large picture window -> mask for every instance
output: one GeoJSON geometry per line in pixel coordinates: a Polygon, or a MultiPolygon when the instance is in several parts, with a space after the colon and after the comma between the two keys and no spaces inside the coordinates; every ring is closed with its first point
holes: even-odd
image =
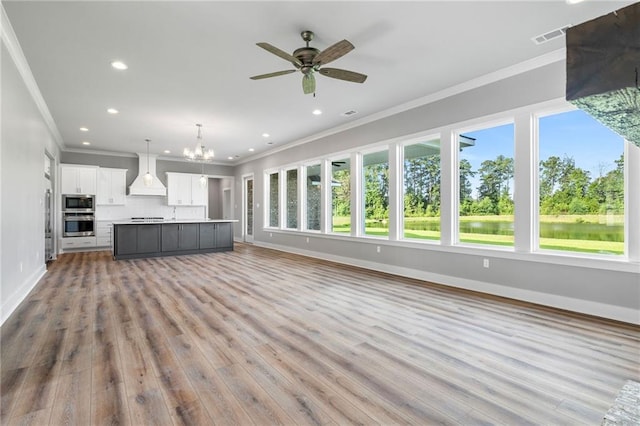
{"type": "Polygon", "coordinates": [[[433,138],[424,141],[405,145],[403,149],[404,160],[403,167],[404,182],[403,187],[404,218],[403,222],[404,238],[436,240],[440,240],[440,191],[441,187],[440,156],[440,138],[433,138]]]}
{"type": "Polygon", "coordinates": [[[512,123],[499,126],[479,129],[461,134],[459,140],[459,241],[467,243],[509,246],[513,246],[514,242],[513,215],[514,211],[513,192],[514,164],[514,126],[512,123]]]}
{"type": "Polygon", "coordinates": [[[279,227],[279,176],[278,171],[274,173],[269,174],[268,179],[268,188],[269,186],[268,195],[268,226],[273,227],[279,227]]]}
{"type": "Polygon", "coordinates": [[[364,234],[372,236],[388,236],[389,232],[389,160],[388,149],[363,155],[363,189],[364,201],[363,205],[364,217],[364,234]]]}
{"type": "Polygon", "coordinates": [[[291,169],[285,171],[286,179],[286,228],[295,229],[298,227],[298,218],[297,214],[298,208],[298,169],[291,169]]]}
{"type": "Polygon", "coordinates": [[[332,222],[332,232],[341,233],[351,233],[351,199],[350,180],[351,176],[350,169],[350,158],[342,158],[331,161],[332,178],[331,182],[332,222]]]}
{"type": "Polygon", "coordinates": [[[624,254],[624,140],[619,136],[580,110],[576,110],[547,116],[539,118],[539,247],[543,249],[610,254],[624,254]]]}
{"type": "Polygon", "coordinates": [[[320,230],[321,218],[321,206],[322,202],[321,195],[321,169],[320,164],[306,166],[306,229],[316,231],[320,230]]]}

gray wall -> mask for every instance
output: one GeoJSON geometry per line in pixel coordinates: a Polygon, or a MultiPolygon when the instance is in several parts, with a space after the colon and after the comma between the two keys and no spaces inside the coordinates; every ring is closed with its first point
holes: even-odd
{"type": "MultiPolygon", "coordinates": [[[[640,323],[640,276],[633,264],[617,271],[615,267],[600,268],[562,265],[562,260],[546,261],[531,254],[514,253],[502,255],[483,249],[471,250],[413,245],[409,247],[379,240],[363,239],[358,240],[313,234],[264,231],[264,170],[324,156],[377,142],[425,131],[479,117],[564,97],[565,62],[557,62],[426,105],[421,106],[255,160],[236,167],[236,182],[240,183],[242,175],[253,173],[255,181],[254,215],[255,243],[281,249],[431,280],[442,283],[579,311],[640,323]],[[481,265],[484,258],[490,258],[492,268],[486,269],[481,265]],[[383,246],[380,255],[375,251],[378,245],[383,246]]],[[[236,200],[242,200],[241,185],[236,185],[236,200]]],[[[238,202],[236,217],[241,218],[241,206],[238,202]]]]}
{"type": "MultiPolygon", "coordinates": [[[[45,150],[59,159],[59,149],[8,51],[3,40],[1,50],[1,99],[0,196],[0,285],[1,320],[2,322],[28,293],[45,271],[44,256],[44,160],[45,150]]],[[[52,169],[56,170],[55,160],[52,169]]]]}

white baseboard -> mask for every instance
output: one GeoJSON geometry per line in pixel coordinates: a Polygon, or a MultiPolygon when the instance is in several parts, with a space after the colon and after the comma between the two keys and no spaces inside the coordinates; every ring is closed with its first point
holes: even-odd
{"type": "Polygon", "coordinates": [[[28,295],[39,281],[45,274],[47,272],[46,265],[43,265],[31,274],[13,294],[4,302],[0,308],[0,325],[4,324],[5,321],[28,295]]]}
{"type": "Polygon", "coordinates": [[[358,259],[332,255],[327,253],[312,251],[256,241],[254,245],[258,246],[335,262],[401,276],[435,283],[451,287],[460,288],[552,307],[624,322],[633,324],[640,325],[640,313],[636,310],[629,308],[597,302],[523,289],[505,286],[492,283],[433,273],[426,271],[401,267],[358,259]]]}

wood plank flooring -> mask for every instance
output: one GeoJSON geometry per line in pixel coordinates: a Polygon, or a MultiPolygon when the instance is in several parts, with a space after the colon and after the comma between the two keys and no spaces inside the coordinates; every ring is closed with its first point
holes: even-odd
{"type": "Polygon", "coordinates": [[[139,260],[113,261],[108,252],[65,254],[50,266],[48,273],[1,328],[1,425],[68,425],[219,425],[468,424],[598,424],[626,379],[640,380],[640,327],[555,310],[236,243],[235,252],[139,260]]]}

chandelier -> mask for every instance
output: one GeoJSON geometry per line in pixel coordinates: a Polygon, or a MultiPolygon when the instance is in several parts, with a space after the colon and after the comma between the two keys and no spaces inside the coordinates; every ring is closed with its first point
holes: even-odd
{"type": "Polygon", "coordinates": [[[194,149],[185,148],[183,152],[184,157],[189,161],[200,162],[209,162],[213,160],[214,156],[214,152],[212,148],[206,149],[202,141],[202,134],[201,132],[202,124],[196,124],[198,130],[197,137],[197,141],[196,145],[194,149]]]}

